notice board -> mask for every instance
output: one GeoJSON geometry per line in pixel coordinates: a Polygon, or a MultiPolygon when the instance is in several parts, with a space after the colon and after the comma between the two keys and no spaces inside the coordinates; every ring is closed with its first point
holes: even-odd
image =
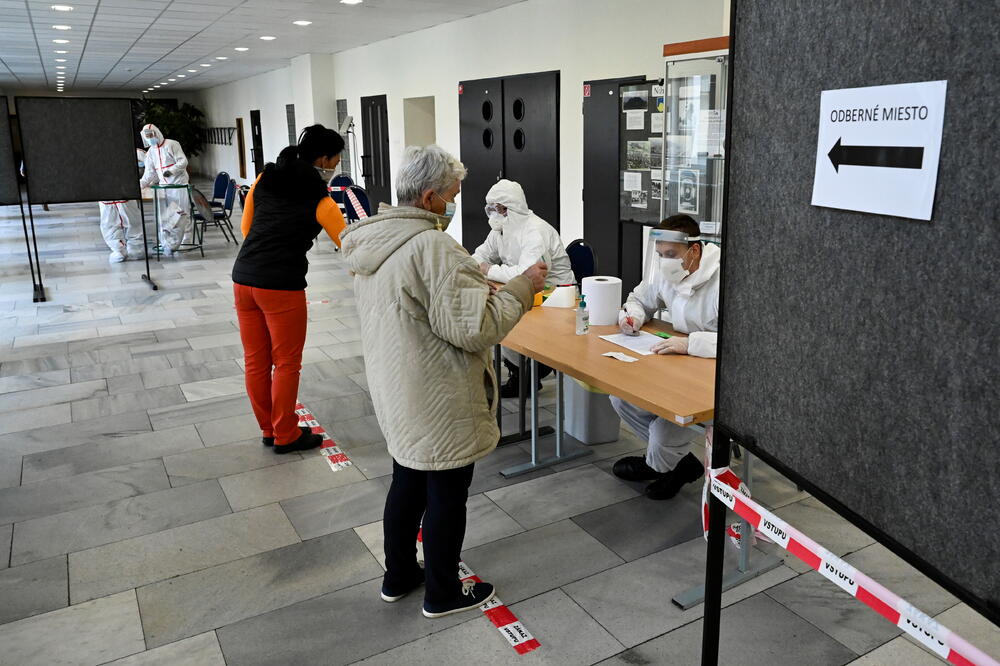
{"type": "Polygon", "coordinates": [[[32,203],[67,203],[125,199],[138,199],[140,195],[130,100],[124,99],[43,97],[20,97],[15,100],[23,147],[29,196],[32,203]]]}
{"type": "Polygon", "coordinates": [[[1000,495],[1000,288],[1000,224],[996,150],[999,85],[994,59],[981,51],[1000,30],[994,3],[829,3],[795,0],[781,3],[743,2],[735,7],[735,43],[728,209],[723,242],[723,282],[716,421],[777,467],[991,619],[1000,624],[1000,522],[997,499],[1000,495]],[[948,81],[934,209],[929,221],[811,206],[822,91],[924,81],[948,81]]]}

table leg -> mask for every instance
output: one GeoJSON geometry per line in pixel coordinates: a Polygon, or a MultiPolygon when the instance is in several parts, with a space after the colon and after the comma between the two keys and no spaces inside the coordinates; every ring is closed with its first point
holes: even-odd
{"type": "Polygon", "coordinates": [[[510,478],[555,465],[564,462],[592,454],[591,450],[586,448],[578,450],[572,453],[563,454],[561,450],[564,430],[562,408],[562,373],[557,371],[557,395],[556,452],[554,456],[539,460],[538,455],[538,448],[540,433],[538,426],[538,364],[536,360],[531,359],[531,461],[502,470],[501,474],[506,478],[510,478]]]}
{"type": "MultiPolygon", "coordinates": [[[[525,356],[519,354],[519,388],[518,403],[519,407],[518,418],[519,423],[517,432],[505,436],[501,436],[497,447],[528,440],[532,434],[526,429],[526,416],[525,412],[526,402],[525,390],[527,383],[526,376],[528,372],[527,365],[527,360],[525,356]]],[[[543,437],[553,434],[553,429],[547,425],[537,429],[538,436],[543,437]]],[[[500,345],[496,345],[497,355],[496,362],[498,381],[500,374],[500,345]]],[[[501,427],[502,434],[502,421],[498,411],[498,423],[501,427]]],[[[538,386],[536,381],[532,386],[538,386]]]]}
{"type": "MultiPolygon", "coordinates": [[[[741,535],[737,568],[725,572],[722,582],[722,592],[726,591],[775,568],[783,561],[774,555],[765,555],[755,560],[751,566],[752,537],[753,529],[745,519],[741,521],[741,535]]],[[[685,610],[701,603],[705,598],[705,585],[697,585],[674,596],[672,600],[674,604],[685,610]]],[[[749,451],[745,451],[743,476],[748,488],[752,488],[752,456],[749,451]]],[[[717,506],[721,507],[721,513],[725,514],[726,506],[718,501],[717,506]]],[[[717,509],[710,505],[710,518],[717,509]]],[[[728,442],[721,444],[728,447],[728,442]]]]}

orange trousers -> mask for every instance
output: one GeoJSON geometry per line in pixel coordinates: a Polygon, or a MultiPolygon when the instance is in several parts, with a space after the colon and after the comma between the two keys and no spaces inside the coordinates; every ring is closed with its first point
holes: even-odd
{"type": "Polygon", "coordinates": [[[245,359],[245,384],[251,405],[264,437],[274,437],[277,445],[291,444],[300,436],[295,407],[300,376],[302,353],[306,336],[307,314],[305,291],[270,290],[234,284],[234,295],[245,359]]]}

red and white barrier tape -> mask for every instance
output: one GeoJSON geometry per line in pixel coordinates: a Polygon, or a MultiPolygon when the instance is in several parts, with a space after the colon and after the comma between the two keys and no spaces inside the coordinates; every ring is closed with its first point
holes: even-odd
{"type": "Polygon", "coordinates": [[[327,304],[331,303],[329,299],[323,299],[319,300],[307,300],[306,303],[308,305],[312,305],[327,304]]]}
{"type": "MultiPolygon", "coordinates": [[[[510,644],[513,649],[520,655],[526,654],[540,647],[540,642],[536,639],[532,635],[505,604],[495,596],[492,600],[480,606],[481,610],[510,644]]],[[[461,560],[459,566],[459,577],[461,581],[484,582],[461,560]]],[[[418,543],[422,543],[422,529],[417,536],[418,543]]]]}
{"type": "MultiPolygon", "coordinates": [[[[717,470],[716,477],[749,499],[751,494],[748,486],[734,473],[727,467],[717,470]]],[[[708,540],[708,497],[709,487],[707,476],[702,491],[702,517],[704,538],[708,540]]],[[[706,441],[704,466],[706,470],[710,468],[712,453],[712,440],[713,430],[712,426],[706,426],[706,441]]],[[[741,522],[736,522],[727,526],[726,532],[730,539],[738,547],[741,539],[741,522]]],[[[750,543],[751,547],[758,540],[771,544],[771,540],[758,530],[751,532],[750,543]]]]}
{"type": "MultiPolygon", "coordinates": [[[[749,522],[757,534],[777,544],[797,557],[846,592],[910,635],[932,652],[948,662],[961,666],[1000,666],[999,662],[986,654],[935,620],[829,551],[751,499],[738,488],[742,482],[727,468],[711,469],[711,482],[706,478],[706,487],[730,509],[749,522]]],[[[702,514],[707,517],[707,510],[702,514]]]]}
{"type": "Polygon", "coordinates": [[[352,191],[348,189],[345,193],[347,198],[350,202],[359,219],[366,219],[368,216],[360,202],[352,191]]]}
{"type": "Polygon", "coordinates": [[[313,433],[320,434],[324,440],[319,449],[320,454],[325,458],[333,471],[337,471],[353,465],[347,455],[336,443],[314,417],[308,408],[304,407],[301,403],[297,403],[295,412],[299,417],[299,427],[310,427],[313,433]]]}

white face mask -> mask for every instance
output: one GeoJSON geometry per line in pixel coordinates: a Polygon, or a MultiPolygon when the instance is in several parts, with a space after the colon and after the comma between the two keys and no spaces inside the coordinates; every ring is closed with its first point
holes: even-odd
{"type": "Polygon", "coordinates": [[[489,225],[492,230],[498,231],[502,231],[503,226],[506,221],[506,217],[495,212],[490,214],[489,219],[489,225]]]}
{"type": "Polygon", "coordinates": [[[683,258],[660,258],[660,273],[668,283],[675,285],[680,283],[690,273],[683,268],[683,258]]]}

